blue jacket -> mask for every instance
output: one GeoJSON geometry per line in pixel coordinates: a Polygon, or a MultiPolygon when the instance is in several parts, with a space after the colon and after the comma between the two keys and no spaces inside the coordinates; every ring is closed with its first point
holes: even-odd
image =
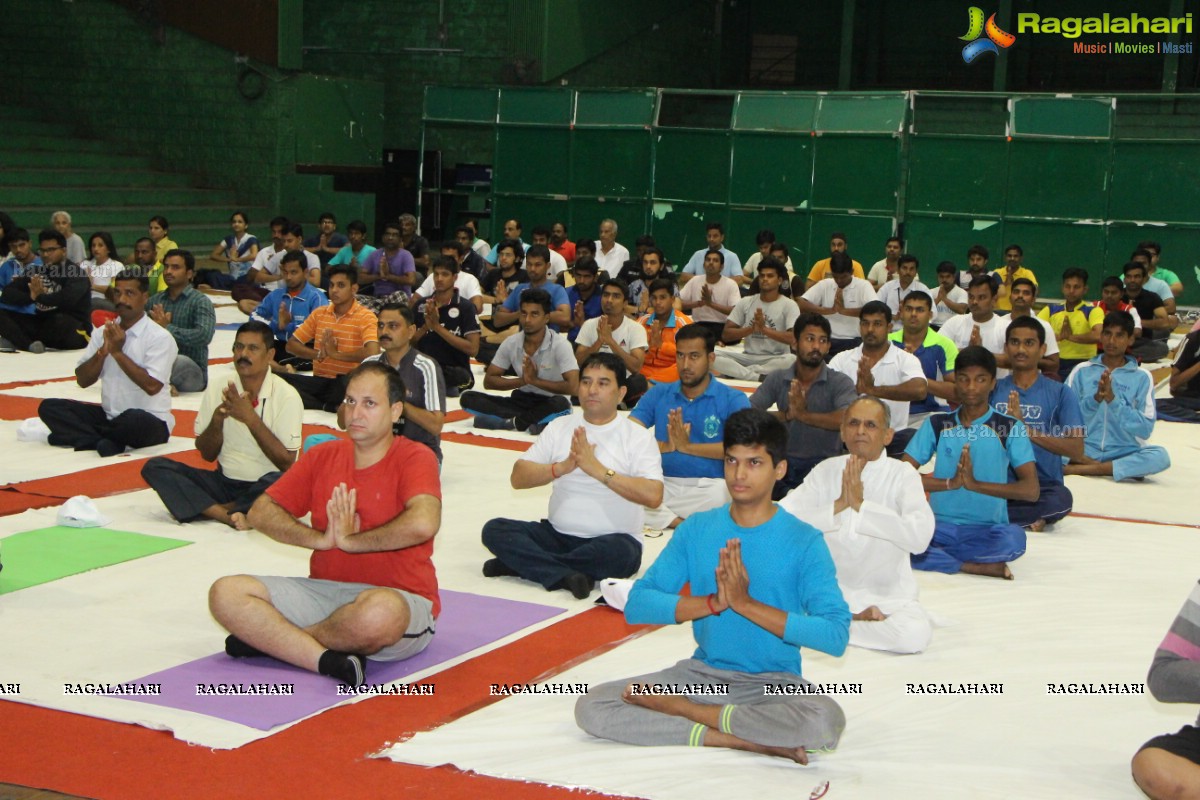
{"type": "Polygon", "coordinates": [[[278,341],[288,341],[294,332],[315,309],[330,304],[324,292],[311,285],[306,281],[299,294],[294,298],[289,295],[285,286],[271,291],[253,312],[251,318],[261,321],[269,325],[278,341]],[[285,331],[278,327],[278,313],[280,305],[285,302],[285,297],[292,317],[285,331]]]}
{"type": "Polygon", "coordinates": [[[1088,450],[1116,456],[1142,447],[1152,433],[1156,417],[1153,380],[1149,372],[1139,366],[1134,358],[1127,356],[1125,364],[1112,372],[1113,401],[1100,403],[1095,400],[1096,389],[1105,369],[1102,356],[1098,356],[1077,366],[1070,374],[1067,384],[1078,396],[1086,428],[1085,444],[1088,450]]]}

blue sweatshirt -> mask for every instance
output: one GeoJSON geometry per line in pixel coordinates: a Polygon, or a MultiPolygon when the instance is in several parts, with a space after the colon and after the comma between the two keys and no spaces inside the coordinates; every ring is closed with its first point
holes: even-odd
{"type": "Polygon", "coordinates": [[[1103,356],[1098,356],[1077,366],[1070,374],[1067,384],[1078,396],[1086,428],[1085,446],[1087,451],[1106,454],[1115,457],[1140,449],[1152,433],[1156,417],[1153,380],[1149,372],[1139,366],[1134,358],[1127,356],[1125,364],[1112,372],[1112,383],[1115,399],[1111,402],[1098,403],[1095,399],[1096,390],[1100,379],[1106,369],[1102,362],[1103,356]]]}
{"type": "Polygon", "coordinates": [[[745,529],[733,522],[728,505],[691,516],[677,529],[670,542],[643,578],[634,583],[624,612],[629,623],[673,624],[682,586],[690,582],[692,596],[703,596],[717,592],[715,573],[720,548],[731,538],[740,538],[742,557],[749,579],[749,593],[755,600],[788,612],[783,640],[731,610],[692,621],[693,633],[699,646],[693,656],[714,668],[751,673],[786,672],[802,676],[799,647],[810,647],[839,657],[847,646],[851,613],[838,587],[834,563],[820,531],[777,507],[773,518],[760,526],[745,529]]]}

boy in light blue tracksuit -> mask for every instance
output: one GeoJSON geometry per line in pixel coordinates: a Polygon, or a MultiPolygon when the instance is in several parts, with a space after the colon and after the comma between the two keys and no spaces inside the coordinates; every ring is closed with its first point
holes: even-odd
{"type": "Polygon", "coordinates": [[[1133,341],[1134,321],[1126,311],[1109,313],[1103,324],[1101,336],[1102,354],[1076,366],[1066,383],[1078,396],[1086,425],[1085,456],[1081,462],[1065,465],[1064,474],[1113,476],[1114,480],[1139,479],[1161,472],[1170,467],[1169,453],[1162,447],[1147,445],[1156,420],[1153,379],[1149,372],[1139,366],[1134,358],[1125,355],[1127,346],[1133,341]]]}

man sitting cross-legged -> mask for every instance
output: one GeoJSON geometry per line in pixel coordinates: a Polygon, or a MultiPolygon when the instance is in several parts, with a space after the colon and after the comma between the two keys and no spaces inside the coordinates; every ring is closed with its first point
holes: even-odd
{"type": "MultiPolygon", "coordinates": [[[[1009,521],[1033,531],[1040,531],[1068,515],[1072,509],[1073,497],[1063,480],[1063,456],[1078,460],[1084,453],[1084,425],[1079,401],[1074,391],[1060,382],[1041,374],[1039,364],[1045,350],[1044,328],[1037,320],[1027,317],[1018,317],[1008,324],[1006,354],[1012,373],[998,381],[991,397],[991,404],[998,412],[1023,422],[1033,443],[1040,497],[1033,503],[1016,500],[1008,501],[1009,521]]],[[[1016,305],[1017,289],[1014,285],[1012,296],[1016,305]]]]}
{"type": "Polygon", "coordinates": [[[628,296],[628,290],[623,280],[613,278],[604,282],[601,291],[601,316],[584,322],[576,339],[576,357],[581,365],[593,355],[599,352],[613,353],[626,367],[626,406],[633,406],[647,390],[649,385],[647,379],[641,372],[646,359],[648,340],[646,328],[623,313],[628,296]]]}
{"type": "Polygon", "coordinates": [[[805,311],[796,321],[794,328],[796,361],[793,367],[770,373],[750,398],[751,406],[765,410],[774,405],[777,410],[773,413],[787,424],[789,434],[787,454],[788,471],[775,488],[774,499],[780,499],[790,490],[801,484],[807,475],[817,464],[842,452],[842,444],[838,436],[844,409],[857,397],[854,380],[828,367],[823,359],[830,348],[831,327],[827,317],[805,311]]]}
{"type": "Polygon", "coordinates": [[[851,615],[837,585],[834,563],[820,533],[771,502],[772,487],[786,470],[786,429],[781,421],[759,409],[746,409],[731,415],[724,432],[724,474],[733,503],[691,517],[679,528],[651,568],[631,589],[625,611],[628,622],[662,624],[691,622],[698,647],[692,657],[662,671],[596,686],[575,703],[576,724],[592,735],[631,744],[724,747],[783,757],[807,764],[807,751],[835,748],[845,725],[845,714],[830,697],[805,691],[811,685],[802,677],[800,647],[807,647],[839,656],[845,651],[851,615]],[[689,694],[667,695],[653,691],[662,686],[683,686],[689,694]],[[690,585],[689,595],[679,594],[686,583],[690,585]]]}
{"type": "Polygon", "coordinates": [[[1078,396],[1087,430],[1083,456],[1064,467],[1064,473],[1070,475],[1110,476],[1117,481],[1128,479],[1140,480],[1168,469],[1171,463],[1166,448],[1146,444],[1155,424],[1154,381],[1150,373],[1126,353],[1134,339],[1133,319],[1128,313],[1119,311],[1108,314],[1104,321],[1101,333],[1102,354],[1075,367],[1066,383],[1078,396]]]}
{"type": "Polygon", "coordinates": [[[608,577],[623,578],[636,574],[641,562],[644,507],[659,505],[663,492],[661,460],[652,434],[616,412],[626,392],[626,367],[619,357],[610,353],[595,353],[583,361],[579,389],[582,420],[573,415],[555,418],[514,466],[510,480],[514,490],[552,485],[548,519],[530,522],[495,518],[484,524],[482,542],[496,557],[484,562],[483,574],[488,577],[515,575],[541,584],[548,590],[567,589],[579,600],[588,596],[596,580],[608,577]]]}
{"type": "Polygon", "coordinates": [[[93,330],[90,341],[75,370],[76,382],[85,389],[101,380],[101,403],[99,407],[74,400],[51,398],[40,403],[38,415],[50,430],[49,445],[95,451],[105,457],[121,454],[127,446],[137,448],[161,444],[167,441],[174,424],[168,382],[177,353],[177,346],[170,333],[155,323],[145,314],[150,280],[131,270],[125,270],[114,279],[114,302],[118,317],[93,330]]]}
{"type": "Polygon", "coordinates": [[[996,412],[988,403],[996,378],[996,356],[981,346],[971,345],[959,352],[954,375],[958,408],[954,413],[930,415],[910,442],[902,459],[918,468],[937,455],[933,473],[922,475],[923,488],[929,494],[936,521],[932,543],[926,552],[911,558],[914,568],[950,573],[961,572],[1012,579],[1007,563],[1019,557],[1025,552],[1026,536],[1022,528],[1009,522],[1007,500],[1037,501],[1039,489],[1032,445],[1023,422],[996,412]],[[1010,469],[1016,473],[1016,482],[1009,482],[1010,469]]]}
{"type": "Polygon", "coordinates": [[[520,430],[538,434],[553,417],[570,412],[570,398],[578,388],[579,369],[572,348],[565,335],[549,329],[552,307],[551,295],[542,289],[525,289],[519,306],[521,332],[504,340],[485,373],[484,388],[492,390],[512,390],[507,398],[478,391],[465,391],[460,398],[461,408],[475,416],[474,427],[498,430],[520,430]],[[504,375],[511,370],[514,377],[504,375]]]}
{"type": "Polygon", "coordinates": [[[641,399],[629,416],[633,421],[654,431],[662,459],[665,487],[663,502],[658,508],[649,509],[646,519],[648,525],[657,529],[673,527],[693,513],[717,507],[729,500],[722,474],[723,446],[721,442],[725,422],[732,413],[750,405],[744,393],[717,380],[710,371],[714,359],[715,337],[711,330],[698,322],[680,328],[675,339],[679,381],[655,384],[641,399]]]}
{"type": "Polygon", "coordinates": [[[234,657],[264,655],[359,686],[364,682],[366,656],[382,661],[404,660],[422,651],[432,639],[440,607],[436,574],[431,557],[442,514],[437,462],[429,448],[393,434],[393,426],[404,413],[404,383],[397,372],[382,363],[366,363],[351,372],[345,394],[348,439],[325,443],[308,451],[250,508],[249,523],[272,539],[312,550],[309,578],[236,575],[219,578],[209,591],[209,605],[215,619],[230,631],[225,652],[234,657]],[[311,512],[310,525],[299,522],[311,512]]]}
{"type": "Polygon", "coordinates": [[[769,256],[759,264],[758,279],[760,292],[740,299],[730,313],[723,331],[723,339],[727,342],[744,341],[743,352],[724,350],[715,358],[714,370],[727,378],[760,381],[770,372],[789,368],[795,363],[793,326],[800,314],[799,308],[791,299],[780,295],[780,289],[786,279],[786,269],[781,262],[769,256]]]}
{"type": "Polygon", "coordinates": [[[218,461],[217,470],[204,470],[164,457],[151,458],[142,468],[141,476],[159,496],[174,519],[185,523],[202,517],[217,520],[239,530],[249,529],[244,516],[254,502],[294,461],[301,444],[303,405],[295,389],[271,372],[273,333],[265,323],[251,320],[238,328],[233,346],[234,372],[211,382],[205,392],[195,421],[196,447],[206,461],[218,461]]]}
{"type": "Polygon", "coordinates": [[[921,476],[910,464],[886,457],[885,447],[892,436],[889,407],[880,399],[862,395],[845,410],[840,435],[850,453],[818,463],[800,487],[787,495],[780,506],[823,532],[837,568],[838,583],[853,613],[849,644],[865,648],[907,654],[923,652],[932,638],[932,624],[917,600],[918,592],[910,558],[927,550],[934,532],[935,518],[923,490],[921,476]]]}

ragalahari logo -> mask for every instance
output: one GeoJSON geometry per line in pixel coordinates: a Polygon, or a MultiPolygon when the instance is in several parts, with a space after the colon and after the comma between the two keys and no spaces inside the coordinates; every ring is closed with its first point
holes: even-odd
{"type": "Polygon", "coordinates": [[[965,63],[969,64],[984,53],[998,54],[1000,49],[1008,49],[1015,41],[1015,36],[1001,29],[995,22],[995,14],[988,17],[985,25],[983,9],[974,6],[969,8],[969,28],[967,34],[958,38],[969,43],[963,48],[962,55],[965,63]],[[981,37],[986,33],[986,39],[981,37]]]}

